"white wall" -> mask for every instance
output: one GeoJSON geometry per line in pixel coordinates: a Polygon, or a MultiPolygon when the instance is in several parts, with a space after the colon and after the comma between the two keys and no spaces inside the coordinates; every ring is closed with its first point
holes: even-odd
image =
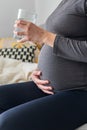
{"type": "Polygon", "coordinates": [[[58,5],[61,0],[0,0],[0,37],[9,37],[13,36],[13,25],[16,18],[17,17],[17,13],[19,8],[23,8],[31,11],[35,11],[36,10],[38,15],[37,24],[43,24],[49,15],[58,5]]]}
{"type": "Polygon", "coordinates": [[[15,20],[17,16],[17,12],[19,8],[24,8],[25,9],[26,7],[27,10],[31,10],[29,11],[35,10],[35,0],[0,0],[0,37],[8,37],[14,35],[12,34],[13,32],[13,25],[15,20]]]}
{"type": "Polygon", "coordinates": [[[36,8],[38,16],[38,24],[43,24],[46,20],[49,15],[58,5],[61,1],[62,0],[36,0],[36,8]]]}

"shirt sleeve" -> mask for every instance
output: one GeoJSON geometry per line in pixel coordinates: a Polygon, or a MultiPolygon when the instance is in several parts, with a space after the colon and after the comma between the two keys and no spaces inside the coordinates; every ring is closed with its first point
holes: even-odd
{"type": "MultiPolygon", "coordinates": [[[[55,39],[53,49],[53,53],[57,56],[71,60],[77,61],[80,62],[86,62],[87,64],[87,40],[82,41],[78,40],[75,40],[71,38],[67,38],[60,35],[57,35],[55,39]]],[[[77,9],[82,9],[81,12],[83,9],[85,16],[84,14],[84,18],[86,16],[87,18],[87,0],[81,1],[83,0],[78,1],[82,3],[79,4],[78,2],[78,6],[82,6],[77,9]],[[84,1],[84,6],[83,4],[84,1]]]]}
{"type": "Polygon", "coordinates": [[[61,36],[57,35],[55,39],[53,49],[53,53],[57,56],[71,60],[77,61],[80,62],[86,62],[87,64],[87,41],[81,41],[75,40],[61,36]]]}

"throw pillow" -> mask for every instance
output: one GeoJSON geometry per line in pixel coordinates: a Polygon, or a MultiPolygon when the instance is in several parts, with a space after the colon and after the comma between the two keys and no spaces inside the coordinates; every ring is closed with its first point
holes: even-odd
{"type": "Polygon", "coordinates": [[[26,47],[22,48],[4,48],[0,49],[0,56],[7,57],[5,58],[10,58],[20,60],[24,62],[33,62],[34,56],[35,58],[35,53],[36,47],[34,46],[29,46],[29,48],[26,47]]]}
{"type": "Polygon", "coordinates": [[[24,45],[28,48],[33,45],[34,46],[36,46],[35,52],[35,56],[33,60],[34,63],[38,63],[38,57],[42,46],[38,43],[35,43],[28,41],[24,43],[19,43],[16,41],[17,40],[10,37],[6,37],[8,38],[0,38],[0,49],[5,48],[15,48],[13,47],[19,48],[23,48],[23,44],[24,45]]]}

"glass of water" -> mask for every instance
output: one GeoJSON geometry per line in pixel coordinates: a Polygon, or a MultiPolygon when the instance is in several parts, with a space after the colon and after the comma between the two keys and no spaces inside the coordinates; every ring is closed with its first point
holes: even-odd
{"type": "MultiPolygon", "coordinates": [[[[18,20],[22,20],[29,21],[35,24],[36,23],[37,15],[36,13],[29,12],[28,10],[22,9],[18,9],[17,21],[18,20]]],[[[19,36],[15,34],[14,35],[13,37],[17,40],[19,40],[23,38],[23,36],[19,36]]],[[[20,32],[24,30],[20,28],[15,28],[15,31],[20,31],[20,32]]]]}

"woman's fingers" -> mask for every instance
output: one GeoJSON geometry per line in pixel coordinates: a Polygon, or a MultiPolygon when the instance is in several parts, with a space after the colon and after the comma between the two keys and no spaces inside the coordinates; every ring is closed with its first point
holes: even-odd
{"type": "Polygon", "coordinates": [[[38,88],[42,90],[44,92],[48,94],[54,94],[53,90],[54,89],[50,86],[38,85],[38,88]]]}
{"type": "Polygon", "coordinates": [[[20,32],[14,31],[14,34],[22,36],[26,34],[24,31],[20,31],[22,32],[18,31],[20,32]]]}
{"type": "Polygon", "coordinates": [[[48,86],[49,82],[48,80],[42,80],[40,79],[41,71],[34,71],[32,74],[32,78],[35,83],[37,84],[38,88],[42,90],[44,92],[49,94],[53,94],[52,90],[54,89],[50,86],[48,86]]]}
{"type": "Polygon", "coordinates": [[[13,32],[17,34],[15,35],[21,35],[19,36],[23,35],[25,37],[21,39],[20,42],[22,42],[31,41],[36,43],[43,44],[44,42],[45,39],[46,41],[45,37],[47,36],[46,30],[43,29],[36,25],[31,22],[26,21],[22,20],[17,20],[14,25],[14,28],[20,28],[24,31],[20,32],[21,31],[17,32],[13,32]]]}
{"type": "Polygon", "coordinates": [[[38,83],[38,87],[44,90],[47,90],[52,91],[53,90],[51,86],[46,86],[39,84],[38,83]]]}
{"type": "Polygon", "coordinates": [[[43,92],[49,94],[53,95],[54,93],[55,92],[44,90],[42,90],[43,92]]]}
{"type": "Polygon", "coordinates": [[[24,20],[17,20],[16,19],[15,24],[21,24],[25,25],[30,22],[28,20],[28,22],[24,20]]]}
{"type": "Polygon", "coordinates": [[[20,28],[25,29],[23,30],[29,29],[29,26],[33,23],[30,22],[19,20],[15,22],[14,27],[15,28],[19,27],[20,28]]]}
{"type": "Polygon", "coordinates": [[[19,26],[20,25],[24,25],[22,26],[27,25],[28,22],[29,24],[29,22],[21,20],[16,20],[14,26],[15,27],[19,26]]]}
{"type": "Polygon", "coordinates": [[[19,42],[23,42],[21,43],[28,41],[32,41],[32,34],[31,36],[29,29],[30,31],[30,27],[32,23],[24,21],[22,21],[18,20],[20,21],[15,22],[14,27],[15,28],[13,33],[16,35],[23,36],[23,38],[19,40],[17,41],[19,42]],[[17,30],[16,28],[21,28],[17,30]]]}
{"type": "Polygon", "coordinates": [[[28,41],[26,37],[22,38],[21,40],[17,40],[17,42],[22,43],[26,42],[27,41],[28,41]]]}
{"type": "Polygon", "coordinates": [[[40,76],[41,75],[41,71],[37,70],[36,70],[34,71],[33,71],[32,75],[40,76]]]}
{"type": "Polygon", "coordinates": [[[34,80],[36,84],[43,84],[44,85],[49,83],[49,81],[48,80],[44,80],[38,79],[38,78],[37,76],[34,80]]]}

